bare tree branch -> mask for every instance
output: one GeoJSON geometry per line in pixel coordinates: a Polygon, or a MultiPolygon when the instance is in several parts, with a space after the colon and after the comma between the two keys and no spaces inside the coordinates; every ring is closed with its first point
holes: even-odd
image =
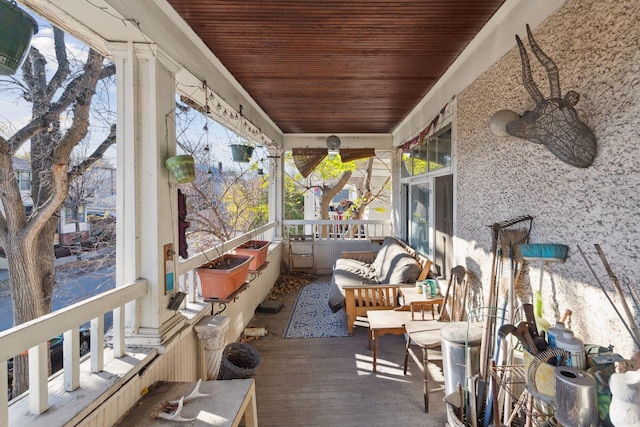
{"type": "Polygon", "coordinates": [[[116,141],[116,126],[115,124],[111,126],[109,135],[105,139],[94,151],[93,153],[82,162],[76,166],[72,167],[68,174],[68,178],[69,182],[81,175],[88,169],[92,166],[99,160],[100,160],[108,148],[110,148],[116,141]]]}
{"type": "Polygon", "coordinates": [[[52,99],[53,95],[61,88],[70,71],[66,48],[66,44],[64,40],[64,32],[55,26],[53,28],[55,52],[58,64],[58,67],[55,74],[50,81],[47,88],[47,95],[48,99],[52,99]]]}
{"type": "MultiPolygon", "coordinates": [[[[68,84],[57,102],[53,103],[47,114],[34,115],[34,120],[26,125],[15,133],[8,141],[14,154],[23,144],[36,135],[48,130],[50,124],[60,116],[72,103],[77,101],[80,92],[83,88],[83,80],[85,77],[84,73],[75,78],[68,84]]],[[[99,71],[98,80],[114,76],[116,71],[114,63],[105,66],[99,71]]],[[[32,74],[30,61],[25,61],[22,69],[26,82],[33,81],[33,78],[29,79],[25,76],[32,74]]],[[[94,64],[98,56],[102,65],[103,56],[90,49],[88,63],[94,64]]],[[[45,61],[36,49],[32,47],[33,55],[39,58],[39,61],[45,61]]],[[[30,86],[29,101],[35,98],[34,88],[30,86]]],[[[46,97],[42,92],[40,100],[46,97]]]]}
{"type": "Polygon", "coordinates": [[[22,128],[7,140],[9,148],[13,156],[28,140],[48,129],[50,122],[47,116],[41,116],[36,118],[22,128]]]}
{"type": "Polygon", "coordinates": [[[89,55],[82,74],[78,80],[75,80],[79,86],[73,110],[74,121],[61,140],[59,145],[54,152],[54,159],[60,157],[64,159],[69,159],[72,150],[86,135],[89,124],[89,116],[91,103],[100,74],[104,57],[95,51],[90,49],[89,55]]]}

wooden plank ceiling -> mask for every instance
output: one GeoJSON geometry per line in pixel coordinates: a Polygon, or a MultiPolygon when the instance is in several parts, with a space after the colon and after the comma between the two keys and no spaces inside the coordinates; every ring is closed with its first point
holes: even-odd
{"type": "Polygon", "coordinates": [[[502,4],[503,0],[242,0],[167,0],[284,133],[390,133],[422,98],[502,4]]]}

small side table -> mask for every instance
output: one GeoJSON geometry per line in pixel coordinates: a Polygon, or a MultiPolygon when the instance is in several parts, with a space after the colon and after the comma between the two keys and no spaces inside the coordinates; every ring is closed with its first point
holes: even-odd
{"type": "Polygon", "coordinates": [[[424,297],[424,294],[418,293],[414,287],[404,287],[400,289],[404,300],[402,310],[409,310],[412,314],[412,320],[414,320],[414,313],[419,310],[421,313],[421,320],[425,320],[424,316],[425,310],[430,310],[432,315],[432,319],[435,319],[435,306],[441,306],[444,302],[444,297],[439,295],[434,297],[424,297]]]}
{"type": "Polygon", "coordinates": [[[372,310],[367,312],[367,316],[369,324],[369,348],[372,348],[373,364],[373,372],[377,372],[378,341],[380,336],[387,334],[402,335],[405,333],[405,323],[411,320],[411,313],[407,311],[391,310],[372,310]]]}

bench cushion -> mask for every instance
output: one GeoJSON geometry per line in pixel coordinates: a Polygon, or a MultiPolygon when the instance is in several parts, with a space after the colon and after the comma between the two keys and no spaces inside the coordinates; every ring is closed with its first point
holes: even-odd
{"type": "Polygon", "coordinates": [[[336,312],[345,307],[345,294],[343,287],[348,285],[377,284],[393,284],[414,283],[422,269],[416,259],[408,253],[404,247],[394,238],[386,237],[373,263],[369,264],[357,260],[341,258],[336,261],[332,276],[328,302],[332,311],[336,312]]]}
{"type": "Polygon", "coordinates": [[[403,246],[394,239],[390,237],[386,237],[372,265],[375,270],[378,283],[391,284],[414,283],[421,271],[421,267],[415,258],[408,253],[403,246]]]}
{"type": "Polygon", "coordinates": [[[338,259],[331,278],[329,293],[328,298],[328,303],[331,309],[334,313],[345,307],[345,293],[343,287],[349,285],[358,285],[376,283],[375,279],[375,275],[370,265],[354,260],[342,259],[338,259]],[[356,263],[362,264],[359,267],[356,263]]]}

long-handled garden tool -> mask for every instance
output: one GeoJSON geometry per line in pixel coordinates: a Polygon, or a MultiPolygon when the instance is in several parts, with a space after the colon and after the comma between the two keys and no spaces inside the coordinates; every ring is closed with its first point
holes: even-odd
{"type": "MultiPolygon", "coordinates": [[[[509,266],[508,270],[509,288],[507,298],[507,315],[509,320],[513,318],[515,294],[514,288],[515,274],[515,257],[514,247],[527,239],[532,227],[533,216],[521,216],[499,223],[495,223],[490,226],[492,230],[492,253],[493,257],[491,269],[489,297],[484,320],[484,325],[480,356],[480,376],[477,389],[477,401],[484,403],[485,401],[489,371],[489,358],[497,352],[497,328],[496,321],[498,317],[499,289],[497,285],[498,278],[496,273],[498,269],[498,245],[502,251],[508,248],[509,252],[509,266]],[[522,235],[518,234],[515,229],[505,230],[515,225],[528,220],[528,226],[522,235]],[[501,235],[509,235],[500,241],[501,235]]],[[[485,408],[494,406],[485,405],[485,408]]],[[[504,316],[505,310],[500,314],[504,316]]]]}
{"type": "MultiPolygon", "coordinates": [[[[578,251],[579,251],[597,283],[600,288],[611,305],[625,327],[629,333],[635,344],[637,348],[640,348],[640,338],[637,333],[634,333],[631,328],[627,323],[615,304],[609,296],[606,290],[601,282],[598,278],[589,261],[579,245],[577,245],[578,251]]],[[[636,324],[633,321],[632,324],[636,324]]],[[[637,331],[637,324],[636,329],[637,331]]]]}
{"type": "Polygon", "coordinates": [[[599,255],[604,266],[616,291],[621,302],[622,307],[629,323],[632,334],[635,338],[636,344],[640,341],[640,329],[635,321],[635,319],[629,308],[624,294],[620,286],[617,278],[613,272],[599,244],[595,244],[594,246],[599,255]]]}
{"type": "Polygon", "coordinates": [[[547,243],[543,244],[525,244],[520,246],[523,259],[530,261],[536,261],[539,269],[539,281],[537,289],[533,291],[533,302],[535,321],[538,328],[546,331],[550,325],[548,321],[543,318],[542,299],[542,288],[544,272],[544,265],[548,262],[563,262],[566,258],[568,251],[568,246],[561,244],[556,244],[547,243]]]}

